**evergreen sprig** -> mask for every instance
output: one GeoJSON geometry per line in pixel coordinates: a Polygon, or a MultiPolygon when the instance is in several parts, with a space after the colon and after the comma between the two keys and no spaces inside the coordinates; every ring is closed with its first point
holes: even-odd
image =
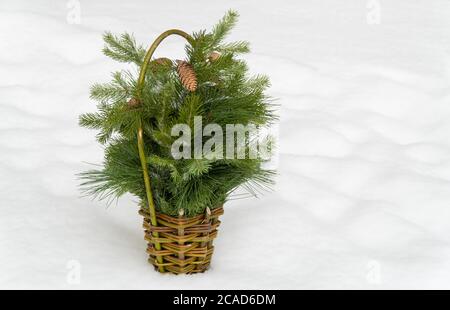
{"type": "Polygon", "coordinates": [[[103,51],[104,54],[109,57],[120,62],[130,63],[134,63],[138,65],[141,65],[145,55],[145,51],[142,46],[137,46],[136,42],[132,35],[125,33],[118,37],[109,32],[106,32],[103,37],[105,44],[103,51]]]}
{"type": "MultiPolygon", "coordinates": [[[[145,151],[155,204],[158,211],[175,216],[181,208],[188,217],[205,212],[205,207],[216,208],[232,197],[238,187],[246,189],[249,196],[256,196],[271,186],[274,172],[263,168],[264,158],[228,159],[174,159],[171,154],[172,143],[178,138],[171,135],[171,129],[176,124],[185,123],[194,131],[194,116],[201,116],[204,124],[215,123],[225,128],[226,124],[253,124],[265,127],[276,120],[271,99],[264,92],[270,85],[268,77],[261,75],[250,77],[246,63],[236,57],[240,54],[249,52],[249,44],[245,41],[223,43],[226,36],[237,22],[238,14],[230,10],[210,32],[202,30],[192,35],[194,39],[186,48],[186,61],[191,64],[196,74],[198,85],[194,93],[187,91],[180,82],[175,66],[153,67],[148,70],[144,86],[140,93],[140,104],[131,108],[127,102],[137,94],[137,75],[129,72],[114,73],[111,82],[104,84],[93,84],[90,97],[98,102],[98,112],[81,114],[79,122],[81,126],[98,130],[97,140],[105,146],[104,162],[101,168],[81,173],[82,189],[86,194],[111,201],[129,192],[142,200],[142,206],[146,206],[146,194],[138,152],[136,133],[141,124],[144,130],[145,151]],[[208,61],[208,56],[213,52],[221,52],[220,57],[214,61],[208,61]]],[[[145,52],[129,34],[115,35],[107,32],[104,36],[105,45],[104,54],[118,61],[141,65],[145,52]]],[[[247,154],[256,137],[251,137],[244,147],[247,154]]],[[[204,137],[203,142],[210,138],[204,137]]]]}

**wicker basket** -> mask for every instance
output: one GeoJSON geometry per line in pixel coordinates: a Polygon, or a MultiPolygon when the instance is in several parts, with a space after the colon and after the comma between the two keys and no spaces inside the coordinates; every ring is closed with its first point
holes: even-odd
{"type": "Polygon", "coordinates": [[[212,244],[217,235],[217,229],[220,224],[218,217],[223,214],[223,206],[211,210],[208,207],[205,214],[190,218],[182,217],[174,217],[159,213],[156,213],[157,222],[158,226],[152,226],[148,210],[142,209],[138,212],[144,217],[143,225],[145,232],[145,239],[148,243],[147,253],[150,255],[149,262],[155,266],[156,270],[176,274],[187,274],[203,272],[209,268],[214,248],[212,244]],[[157,250],[154,244],[159,244],[161,249],[157,250]]]}

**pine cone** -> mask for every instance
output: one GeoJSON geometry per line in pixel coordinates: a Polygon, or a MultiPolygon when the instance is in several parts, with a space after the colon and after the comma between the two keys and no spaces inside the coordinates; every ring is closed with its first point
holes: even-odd
{"type": "Polygon", "coordinates": [[[151,62],[153,65],[168,66],[172,66],[172,60],[169,59],[169,58],[161,57],[163,58],[158,58],[151,61],[151,62]]]}
{"type": "Polygon", "coordinates": [[[197,86],[197,79],[195,73],[192,66],[188,63],[185,61],[177,60],[177,71],[182,84],[187,90],[192,92],[196,90],[197,86]]]}
{"type": "Polygon", "coordinates": [[[139,100],[135,98],[131,98],[128,102],[127,105],[128,103],[128,108],[132,109],[135,108],[139,107],[140,103],[140,101],[139,100]]]}
{"type": "Polygon", "coordinates": [[[216,51],[211,52],[208,56],[208,58],[209,62],[213,62],[220,58],[221,57],[221,53],[216,51]]]}
{"type": "Polygon", "coordinates": [[[171,67],[172,67],[173,63],[169,58],[161,57],[163,58],[158,58],[151,61],[149,66],[150,70],[154,73],[162,69],[167,69],[171,67]]]}

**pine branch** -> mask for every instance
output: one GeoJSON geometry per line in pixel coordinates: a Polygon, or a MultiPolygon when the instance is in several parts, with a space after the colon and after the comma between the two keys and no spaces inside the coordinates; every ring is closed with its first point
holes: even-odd
{"type": "Polygon", "coordinates": [[[145,51],[141,46],[137,46],[135,40],[130,34],[126,33],[122,34],[120,37],[114,36],[111,32],[106,32],[103,37],[105,44],[103,51],[104,54],[109,57],[120,62],[131,63],[136,63],[139,67],[142,63],[145,55],[145,51]]]}
{"type": "Polygon", "coordinates": [[[245,41],[238,41],[230,43],[224,44],[219,45],[216,49],[218,51],[223,53],[227,53],[242,54],[250,52],[250,46],[249,42],[245,41]]]}
{"type": "Polygon", "coordinates": [[[234,26],[236,25],[239,15],[236,11],[230,10],[225,14],[225,15],[213,28],[212,33],[211,31],[212,41],[212,46],[216,46],[220,44],[225,38],[229,33],[234,26]]]}
{"type": "Polygon", "coordinates": [[[211,165],[212,165],[210,160],[200,159],[191,159],[187,161],[187,163],[183,169],[184,172],[182,177],[184,181],[191,180],[192,178],[201,176],[205,174],[211,169],[211,165]]]}
{"type": "Polygon", "coordinates": [[[156,155],[152,155],[147,158],[148,163],[151,165],[164,169],[168,169],[170,172],[171,177],[174,182],[178,182],[181,180],[181,176],[175,164],[175,160],[171,159],[163,158],[156,155]]]}
{"type": "Polygon", "coordinates": [[[102,128],[104,119],[103,118],[99,113],[86,113],[79,116],[79,124],[80,126],[92,129],[100,129],[102,128]]]}
{"type": "Polygon", "coordinates": [[[186,98],[183,105],[180,107],[179,111],[179,115],[177,121],[177,123],[182,124],[186,124],[190,126],[193,130],[194,122],[194,117],[200,115],[201,115],[202,105],[201,101],[199,96],[195,95],[190,95],[186,97],[186,98]]]}

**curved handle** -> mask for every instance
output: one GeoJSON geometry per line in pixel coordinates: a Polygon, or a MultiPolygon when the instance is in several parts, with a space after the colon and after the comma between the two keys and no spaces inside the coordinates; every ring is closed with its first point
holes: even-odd
{"type": "Polygon", "coordinates": [[[140,97],[142,89],[144,85],[146,73],[152,56],[156,49],[162,41],[166,38],[171,35],[177,35],[185,38],[191,45],[194,39],[187,33],[181,30],[175,29],[171,29],[166,31],[159,35],[149,48],[144,58],[143,65],[142,63],[141,68],[137,86],[138,88],[138,96],[140,97]]]}
{"type": "MultiPolygon", "coordinates": [[[[145,55],[143,63],[141,66],[140,73],[137,85],[137,99],[141,100],[142,90],[145,82],[145,78],[149,63],[152,56],[159,44],[166,38],[171,35],[178,35],[186,39],[191,45],[193,41],[192,37],[184,31],[176,29],[170,29],[159,35],[149,48],[145,55]]],[[[137,136],[138,148],[141,165],[143,172],[144,181],[146,192],[151,223],[153,226],[157,226],[156,212],[151,188],[150,177],[148,173],[148,169],[144,145],[142,122],[138,130],[137,136]]],[[[157,251],[161,250],[161,245],[157,241],[154,246],[157,251]]],[[[156,258],[159,264],[163,263],[162,257],[157,255],[156,258]]],[[[159,236],[158,232],[153,232],[153,237],[158,238],[159,236]]],[[[164,272],[164,266],[160,265],[159,271],[164,272]]]]}

